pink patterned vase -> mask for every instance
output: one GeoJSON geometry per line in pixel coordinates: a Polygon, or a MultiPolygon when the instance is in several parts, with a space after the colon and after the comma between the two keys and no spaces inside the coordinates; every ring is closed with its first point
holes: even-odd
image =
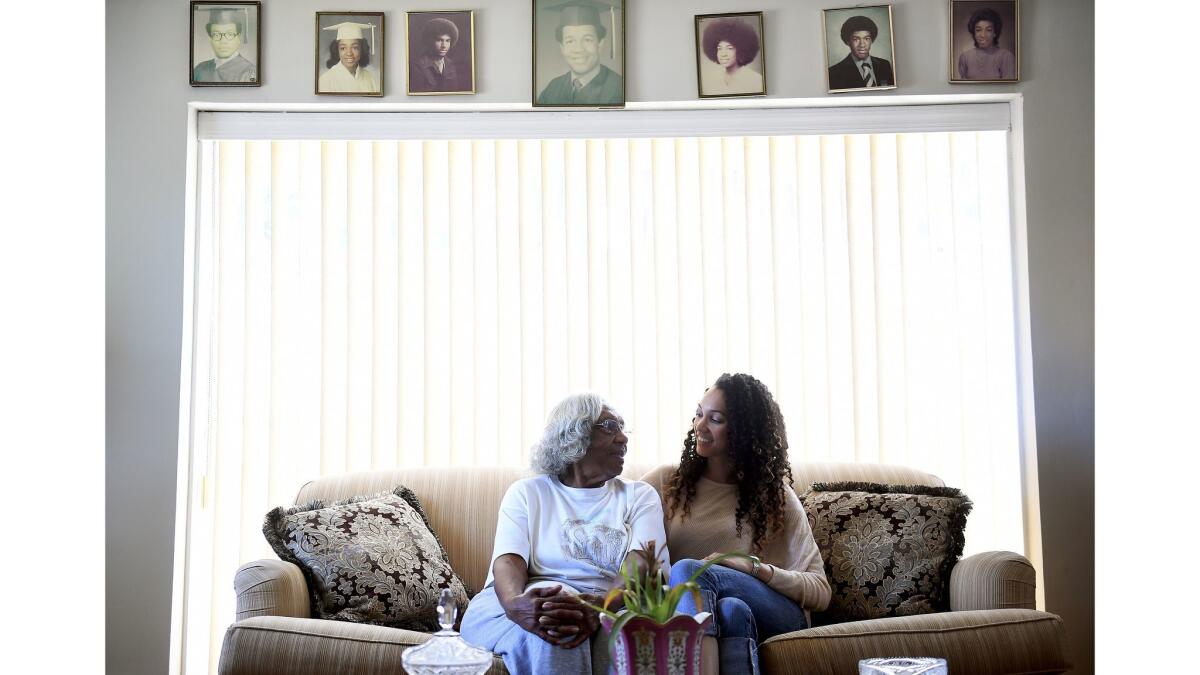
{"type": "MultiPolygon", "coordinates": [[[[712,616],[708,611],[695,615],[676,615],[665,624],[659,624],[648,618],[638,617],[626,622],[613,644],[612,657],[612,672],[618,675],[699,675],[701,641],[705,630],[712,620],[712,616]]],[[[607,638],[615,621],[603,614],[600,618],[607,638]]]]}

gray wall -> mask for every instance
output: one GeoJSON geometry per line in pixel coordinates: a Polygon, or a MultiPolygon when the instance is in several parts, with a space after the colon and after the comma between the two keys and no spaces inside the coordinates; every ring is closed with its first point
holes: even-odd
{"type": "MultiPolygon", "coordinates": [[[[107,183],[106,187],[107,341],[107,581],[107,668],[114,673],[160,673],[167,670],[173,550],[181,315],[186,102],[190,101],[329,102],[312,94],[312,13],[322,9],[387,10],[387,102],[404,102],[404,5],[364,2],[264,1],[263,87],[192,89],[186,80],[188,3],[181,0],[108,0],[106,29],[137,28],[139,54],[123,50],[130,41],[107,39],[107,183]]],[[[1086,0],[1025,0],[1022,4],[1022,82],[1017,85],[949,85],[946,81],[947,4],[941,0],[896,0],[898,94],[954,94],[1017,90],[1025,94],[1027,204],[1035,385],[1047,606],[1065,619],[1077,672],[1093,671],[1094,481],[1093,334],[1094,151],[1093,4],[1086,0]]],[[[629,101],[688,100],[696,98],[692,14],[761,8],[765,13],[769,90],[778,97],[824,97],[819,11],[828,0],[765,0],[738,4],[708,0],[632,0],[628,19],[629,101]]],[[[440,99],[487,102],[529,102],[529,0],[460,1],[424,0],[423,9],[476,7],[479,95],[440,99]]]]}

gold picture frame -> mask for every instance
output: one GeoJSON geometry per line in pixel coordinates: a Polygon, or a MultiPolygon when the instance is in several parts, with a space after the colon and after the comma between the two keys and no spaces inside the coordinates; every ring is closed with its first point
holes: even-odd
{"type": "Polygon", "coordinates": [[[699,98],[724,98],[766,96],[767,92],[766,50],[762,11],[696,15],[694,19],[696,44],[697,89],[699,98]]]}
{"type": "Polygon", "coordinates": [[[948,12],[949,20],[949,53],[948,62],[950,83],[1015,83],[1020,81],[1019,0],[949,0],[948,12]],[[980,45],[990,37],[990,45],[980,45]]]}
{"type": "Polygon", "coordinates": [[[822,34],[828,93],[885,91],[896,89],[898,85],[895,51],[895,38],[891,4],[827,9],[822,10],[822,34]],[[859,70],[863,62],[870,66],[859,70]]]}
{"type": "Polygon", "coordinates": [[[315,46],[314,91],[315,95],[380,97],[384,95],[385,74],[384,64],[385,46],[385,25],[383,12],[331,11],[315,13],[315,46]]]}
{"type": "Polygon", "coordinates": [[[414,96],[476,94],[476,85],[474,12],[469,10],[406,11],[407,63],[407,95],[414,96]]]}

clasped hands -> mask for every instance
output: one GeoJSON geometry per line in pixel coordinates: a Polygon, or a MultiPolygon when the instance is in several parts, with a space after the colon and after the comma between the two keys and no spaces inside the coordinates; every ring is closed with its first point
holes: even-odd
{"type": "Polygon", "coordinates": [[[563,591],[561,585],[534,587],[513,598],[506,609],[508,618],[525,630],[556,646],[571,649],[583,643],[599,629],[599,617],[596,611],[586,606],[584,601],[598,606],[604,599],[596,595],[584,593],[577,595],[563,591]]]}

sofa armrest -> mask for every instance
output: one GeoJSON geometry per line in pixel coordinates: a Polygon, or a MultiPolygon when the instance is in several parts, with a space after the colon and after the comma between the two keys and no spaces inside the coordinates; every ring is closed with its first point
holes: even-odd
{"type": "Polygon", "coordinates": [[[244,564],[236,571],[234,582],[236,597],[236,620],[240,621],[255,616],[278,616],[307,618],[311,616],[307,584],[299,567],[292,563],[280,560],[264,559],[244,564]]]}
{"type": "Polygon", "coordinates": [[[1005,551],[993,551],[976,554],[961,560],[952,568],[950,583],[950,603],[952,611],[962,611],[992,609],[1036,609],[1036,576],[1034,568],[1026,558],[1016,553],[1005,551]]]}

